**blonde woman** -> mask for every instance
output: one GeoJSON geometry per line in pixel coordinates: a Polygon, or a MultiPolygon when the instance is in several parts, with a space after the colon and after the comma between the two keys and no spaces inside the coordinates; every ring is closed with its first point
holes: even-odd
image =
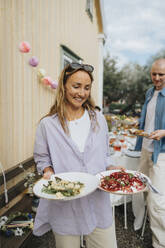
{"type": "MultiPolygon", "coordinates": [[[[86,172],[94,175],[109,168],[109,162],[108,131],[107,124],[104,117],[101,112],[95,111],[95,105],[91,97],[91,89],[93,81],[93,77],[92,73],[94,69],[91,65],[72,63],[65,67],[60,76],[55,102],[47,116],[40,121],[36,134],[36,138],[34,152],[34,157],[38,171],[43,173],[43,177],[49,179],[52,174],[66,172],[86,172]]],[[[80,248],[80,236],[84,236],[87,248],[116,248],[116,239],[109,197],[109,194],[97,189],[96,191],[87,196],[71,201],[54,201],[41,199],[37,212],[34,228],[34,234],[39,236],[52,229],[55,236],[56,244],[56,248],[80,248]]]]}

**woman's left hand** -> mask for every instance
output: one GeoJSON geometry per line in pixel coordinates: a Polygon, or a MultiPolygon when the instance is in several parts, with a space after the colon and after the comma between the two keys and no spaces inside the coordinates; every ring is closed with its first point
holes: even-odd
{"type": "Polygon", "coordinates": [[[149,138],[157,140],[159,140],[163,137],[165,136],[165,130],[156,130],[150,134],[149,138]]]}
{"type": "Polygon", "coordinates": [[[106,170],[120,170],[125,171],[127,169],[121,166],[115,166],[111,165],[107,167],[106,170]]]}

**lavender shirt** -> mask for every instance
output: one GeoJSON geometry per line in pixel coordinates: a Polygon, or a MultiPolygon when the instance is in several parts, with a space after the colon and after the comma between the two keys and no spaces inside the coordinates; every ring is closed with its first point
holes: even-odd
{"type": "MultiPolygon", "coordinates": [[[[84,153],[80,152],[78,148],[71,138],[65,133],[60,124],[57,114],[46,118],[42,119],[37,129],[34,151],[34,158],[39,172],[42,172],[45,167],[51,165],[55,172],[55,173],[72,172],[85,172],[94,175],[102,171],[105,171],[107,166],[109,165],[109,157],[108,130],[105,118],[100,112],[96,112],[99,126],[95,132],[92,128],[92,122],[87,140],[85,144],[84,153]]],[[[108,228],[112,223],[112,211],[109,194],[98,189],[96,191],[87,196],[70,201],[59,201],[40,199],[40,203],[38,207],[34,225],[34,234],[40,236],[51,229],[56,232],[63,235],[82,235],[91,233],[96,227],[101,228],[108,228]]]]}

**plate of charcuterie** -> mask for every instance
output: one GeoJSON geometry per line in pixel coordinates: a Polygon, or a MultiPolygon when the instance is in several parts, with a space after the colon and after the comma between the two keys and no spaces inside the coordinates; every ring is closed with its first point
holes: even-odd
{"type": "Polygon", "coordinates": [[[96,177],[98,177],[100,181],[99,188],[100,189],[107,192],[115,194],[126,195],[134,194],[137,193],[142,192],[147,190],[147,187],[145,183],[141,181],[140,176],[144,177],[148,179],[148,177],[142,173],[136,171],[130,170],[123,170],[125,171],[119,170],[108,170],[97,174],[96,177]]]}

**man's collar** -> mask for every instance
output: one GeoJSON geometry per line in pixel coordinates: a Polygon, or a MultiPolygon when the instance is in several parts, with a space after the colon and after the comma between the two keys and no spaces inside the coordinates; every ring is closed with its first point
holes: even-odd
{"type": "Polygon", "coordinates": [[[165,87],[161,90],[161,93],[164,97],[165,95],[165,87]]]}
{"type": "MultiPolygon", "coordinates": [[[[165,86],[161,91],[160,89],[160,93],[164,96],[165,96],[165,86]]],[[[153,87],[152,90],[153,93],[155,91],[155,87],[153,87]]]]}

